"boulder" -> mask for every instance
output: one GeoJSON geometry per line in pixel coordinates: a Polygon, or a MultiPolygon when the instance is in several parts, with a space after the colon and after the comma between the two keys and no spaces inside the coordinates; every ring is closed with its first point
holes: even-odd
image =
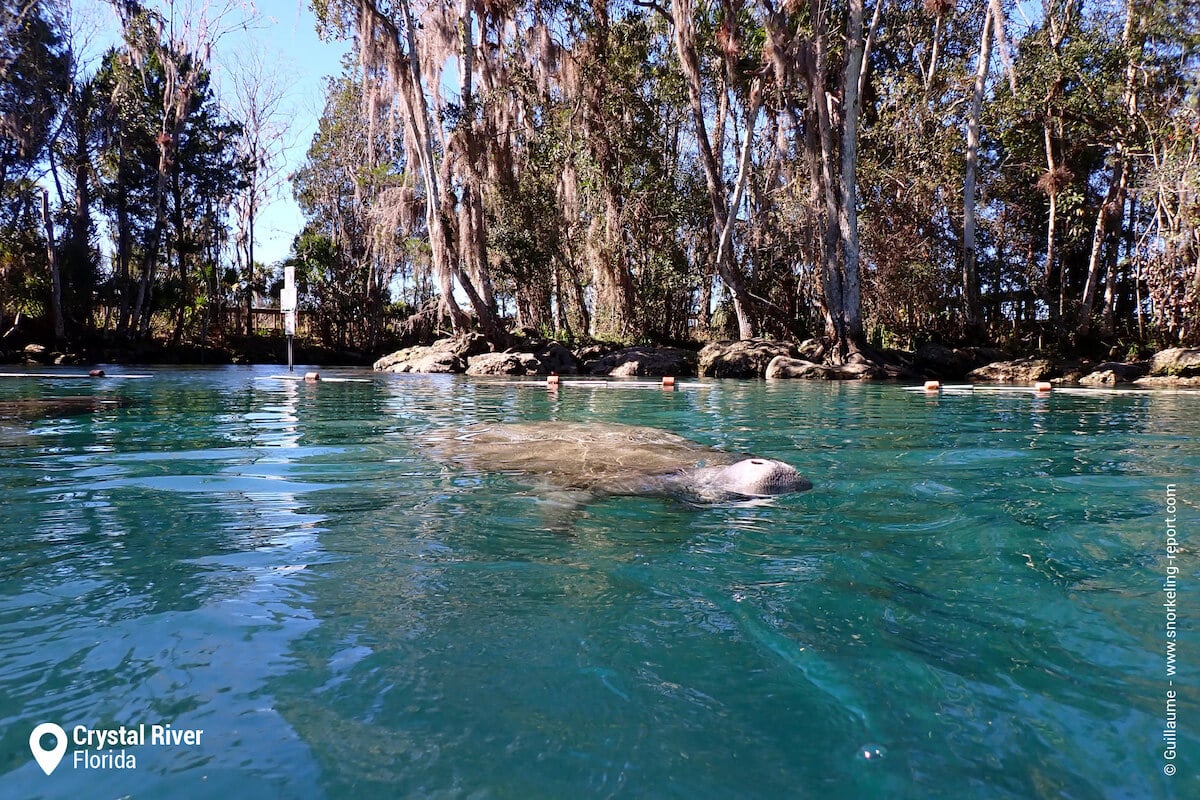
{"type": "Polygon", "coordinates": [[[1040,358],[1024,358],[1008,361],[996,361],[970,371],[967,375],[968,380],[984,382],[1027,383],[1047,380],[1061,375],[1061,367],[1056,366],[1050,359],[1040,358]]]}
{"type": "Polygon", "coordinates": [[[1146,388],[1163,388],[1167,389],[1178,388],[1195,388],[1200,387],[1200,375],[1185,377],[1173,375],[1151,375],[1134,380],[1135,385],[1146,388]]]}
{"type": "Polygon", "coordinates": [[[465,372],[470,375],[527,375],[529,371],[526,360],[534,361],[532,354],[506,353],[485,353],[470,357],[465,372]]]}
{"type": "Polygon", "coordinates": [[[579,371],[575,358],[567,348],[557,343],[550,343],[533,352],[506,351],[502,353],[484,353],[472,356],[468,360],[466,372],[471,375],[529,375],[574,374],[579,371]]]}
{"type": "Polygon", "coordinates": [[[45,346],[38,344],[27,344],[22,351],[25,362],[31,364],[50,364],[53,356],[45,346]]]}
{"type": "Polygon", "coordinates": [[[400,373],[460,373],[466,370],[468,357],[490,351],[491,347],[486,338],[478,334],[467,334],[462,336],[439,340],[428,346],[414,346],[397,351],[376,361],[373,370],[400,373]]]}
{"type": "Polygon", "coordinates": [[[769,363],[778,356],[784,356],[795,359],[800,357],[800,351],[795,343],[758,339],[714,342],[705,346],[698,355],[698,371],[701,376],[724,378],[758,378],[763,376],[769,363]]]}
{"type": "Polygon", "coordinates": [[[808,360],[791,358],[787,356],[776,356],[767,366],[764,375],[766,379],[790,379],[851,380],[884,377],[879,368],[865,361],[853,362],[841,365],[819,364],[808,360]]]}
{"type": "Polygon", "coordinates": [[[914,363],[924,373],[936,378],[955,378],[960,377],[970,370],[969,360],[961,350],[934,343],[926,343],[917,348],[913,354],[914,363]]]}
{"type": "Polygon", "coordinates": [[[1155,354],[1152,358],[1149,371],[1150,376],[1168,376],[1191,377],[1200,374],[1200,348],[1169,348],[1155,354]]]}
{"type": "Polygon", "coordinates": [[[452,352],[438,349],[434,346],[415,346],[399,351],[377,362],[376,370],[398,373],[462,373],[466,367],[464,360],[452,352]],[[378,366],[383,361],[385,366],[378,366]]]}
{"type": "Polygon", "coordinates": [[[825,344],[817,339],[807,339],[797,346],[799,357],[810,362],[821,363],[826,355],[827,351],[825,344]]]}
{"type": "MultiPolygon", "coordinates": [[[[416,354],[418,345],[398,350],[379,358],[373,363],[372,368],[375,371],[392,371],[393,367],[412,358],[416,354]]],[[[424,350],[428,351],[424,346],[420,346],[424,350]]]]}
{"type": "Polygon", "coordinates": [[[923,376],[912,366],[910,354],[897,350],[866,347],[853,351],[839,370],[847,377],[855,377],[867,379],[896,379],[913,380],[923,376]]]}
{"type": "Polygon", "coordinates": [[[696,353],[682,348],[664,347],[628,347],[600,356],[584,363],[584,370],[591,375],[607,375],[620,377],[643,376],[695,376],[697,365],[696,353]]]}
{"type": "Polygon", "coordinates": [[[579,362],[574,355],[568,348],[557,342],[551,342],[536,350],[533,354],[539,364],[537,374],[577,374],[579,370],[579,362]]]}
{"type": "Polygon", "coordinates": [[[812,361],[781,355],[771,359],[764,372],[764,377],[769,380],[780,379],[827,379],[826,366],[812,361]]]}
{"type": "Polygon", "coordinates": [[[984,348],[976,347],[954,348],[935,343],[927,343],[917,348],[912,357],[914,367],[920,374],[942,379],[960,379],[972,370],[990,363],[1003,360],[1008,357],[1005,352],[994,348],[984,348]]]}
{"type": "Polygon", "coordinates": [[[1143,364],[1116,362],[1105,362],[1095,366],[1089,373],[1078,380],[1079,384],[1090,385],[1111,385],[1127,383],[1131,383],[1144,376],[1147,371],[1147,366],[1143,364]]]}
{"type": "Polygon", "coordinates": [[[1011,357],[1005,350],[994,347],[973,347],[960,348],[961,351],[969,356],[972,369],[994,362],[1007,360],[1011,357]]]}
{"type": "Polygon", "coordinates": [[[579,362],[583,364],[585,373],[587,363],[595,360],[621,349],[620,347],[609,343],[595,343],[580,347],[575,351],[575,355],[579,362]]]}

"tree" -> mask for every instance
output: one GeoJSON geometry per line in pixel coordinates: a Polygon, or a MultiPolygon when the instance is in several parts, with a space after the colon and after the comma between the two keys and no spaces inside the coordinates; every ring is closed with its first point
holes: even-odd
{"type": "MultiPolygon", "coordinates": [[[[500,338],[501,332],[495,309],[464,269],[462,254],[470,251],[473,243],[458,240],[451,225],[459,198],[450,175],[442,172],[454,162],[437,158],[437,139],[427,91],[439,97],[442,63],[432,63],[424,70],[422,53],[417,44],[417,20],[408,0],[397,0],[392,15],[373,0],[358,0],[352,5],[333,0],[317,10],[333,25],[335,15],[354,15],[362,62],[368,69],[370,102],[385,105],[398,102],[405,124],[406,151],[413,153],[424,182],[425,214],[434,274],[441,290],[440,299],[444,311],[456,328],[466,326],[466,319],[454,298],[454,285],[458,286],[467,296],[476,315],[478,325],[493,338],[500,338]]],[[[440,56],[458,50],[458,27],[449,16],[439,18],[437,29],[442,35],[440,56]]],[[[450,9],[430,8],[431,13],[450,13],[450,9]]]]}
{"type": "Polygon", "coordinates": [[[50,139],[57,112],[56,99],[66,85],[70,67],[70,55],[65,46],[63,24],[58,5],[52,0],[28,0],[19,4],[7,2],[0,6],[0,197],[8,196],[11,186],[29,174],[29,170],[39,162],[50,139]]]}
{"type": "Polygon", "coordinates": [[[990,5],[982,22],[979,49],[966,137],[966,158],[963,194],[963,211],[962,286],[966,323],[969,328],[974,329],[978,326],[980,318],[979,280],[977,267],[978,253],[976,222],[976,193],[978,158],[980,142],[980,121],[990,63],[993,28],[997,26],[990,5]]]}
{"type": "Polygon", "coordinates": [[[236,226],[235,251],[244,286],[245,334],[252,334],[253,288],[256,282],[255,265],[256,224],[260,209],[276,195],[285,178],[283,157],[286,144],[288,110],[284,107],[285,91],[281,76],[267,64],[261,51],[249,51],[235,59],[229,74],[232,91],[229,113],[240,122],[240,133],[237,140],[237,151],[244,179],[241,188],[234,196],[233,206],[236,226]]]}
{"type": "MultiPolygon", "coordinates": [[[[292,177],[293,191],[308,223],[295,244],[293,258],[300,264],[317,264],[309,272],[310,298],[326,335],[336,338],[338,346],[349,346],[352,334],[368,344],[379,338],[393,278],[421,285],[429,259],[413,241],[425,233],[424,200],[414,189],[415,178],[407,171],[403,147],[387,126],[371,125],[361,112],[365,101],[362,80],[344,75],[327,83],[325,108],[303,165],[292,177]],[[391,153],[390,161],[379,162],[380,153],[391,153]]],[[[427,289],[413,293],[412,305],[420,305],[427,297],[427,289]]]]}
{"type": "MultiPolygon", "coordinates": [[[[745,126],[746,131],[732,203],[726,197],[723,172],[723,125],[718,124],[715,147],[708,128],[709,121],[704,108],[702,75],[696,41],[695,17],[696,12],[691,0],[672,0],[671,11],[675,44],[680,66],[685,77],[695,136],[699,151],[712,211],[712,231],[717,243],[715,250],[716,268],[730,292],[740,338],[747,339],[755,335],[748,305],[750,299],[745,287],[745,279],[735,260],[731,240],[736,215],[744,192],[749,162],[750,145],[761,107],[761,84],[756,84],[751,91],[752,98],[745,126]]],[[[730,14],[726,19],[724,34],[728,50],[732,50],[735,23],[730,14]]]]}

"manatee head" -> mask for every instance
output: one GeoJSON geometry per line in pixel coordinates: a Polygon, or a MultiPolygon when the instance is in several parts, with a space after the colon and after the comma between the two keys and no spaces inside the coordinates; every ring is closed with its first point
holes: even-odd
{"type": "Polygon", "coordinates": [[[753,457],[741,460],[729,465],[698,468],[683,483],[690,483],[689,492],[702,499],[713,500],[735,497],[762,497],[804,491],[812,489],[812,483],[806,479],[791,465],[777,460],[753,457]]]}

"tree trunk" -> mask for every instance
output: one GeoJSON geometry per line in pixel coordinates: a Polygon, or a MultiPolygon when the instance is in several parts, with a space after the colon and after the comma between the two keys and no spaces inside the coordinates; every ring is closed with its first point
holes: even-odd
{"type": "Polygon", "coordinates": [[[944,14],[940,12],[936,14],[935,26],[932,41],[929,65],[925,75],[924,87],[926,94],[930,91],[936,69],[938,57],[940,53],[941,35],[944,14]]]}
{"type": "Polygon", "coordinates": [[[41,202],[41,209],[45,230],[47,246],[47,259],[51,275],[51,306],[55,340],[60,343],[65,340],[66,334],[62,304],[62,285],[55,238],[54,224],[49,209],[49,191],[43,188],[41,202]]]}
{"type": "MultiPolygon", "coordinates": [[[[674,0],[670,11],[674,24],[676,50],[688,89],[689,102],[713,215],[712,229],[724,231],[729,216],[737,211],[728,209],[719,164],[708,134],[703,107],[701,74],[696,50],[692,2],[688,0],[674,0]]],[[[739,327],[739,338],[746,339],[754,337],[753,325],[745,305],[748,299],[743,278],[734,258],[730,247],[717,262],[715,267],[730,293],[739,327]]]]}
{"type": "MultiPolygon", "coordinates": [[[[440,204],[441,194],[433,148],[428,107],[422,86],[422,77],[414,30],[415,26],[408,0],[399,0],[398,4],[402,12],[408,49],[406,61],[409,72],[407,81],[401,80],[402,97],[415,124],[419,146],[418,153],[426,183],[426,218],[434,272],[438,276],[442,305],[455,329],[465,328],[466,318],[453,298],[453,278],[447,222],[440,204]]],[[[378,19],[384,17],[370,4],[378,19]]]]}
{"type": "Polygon", "coordinates": [[[847,59],[844,72],[843,89],[844,100],[841,163],[841,212],[839,216],[843,254],[843,289],[842,300],[848,345],[856,346],[862,342],[863,334],[861,312],[859,231],[857,217],[857,149],[860,102],[858,88],[864,53],[863,25],[864,17],[863,0],[850,0],[847,39],[847,59]]]}
{"type": "Polygon", "coordinates": [[[122,133],[117,135],[119,142],[115,193],[116,197],[117,233],[117,284],[119,295],[117,333],[121,336],[125,336],[130,320],[131,309],[130,300],[130,229],[128,207],[128,192],[126,183],[125,150],[122,133]]]}
{"type": "Polygon", "coordinates": [[[153,283],[163,231],[166,225],[166,202],[169,180],[177,169],[174,154],[191,112],[195,87],[202,73],[194,66],[189,72],[168,82],[163,97],[162,119],[158,136],[159,159],[154,197],[154,221],[143,259],[143,269],[133,315],[138,337],[148,337],[152,310],[153,283]]]}
{"type": "Polygon", "coordinates": [[[68,291],[68,308],[73,327],[91,329],[92,325],[95,281],[95,267],[91,258],[89,234],[91,229],[91,169],[90,154],[87,148],[87,138],[76,133],[75,172],[75,191],[70,250],[76,262],[73,266],[68,291]]]}
{"type": "Polygon", "coordinates": [[[990,9],[985,15],[982,28],[979,53],[967,133],[967,147],[964,182],[963,264],[962,277],[964,304],[968,329],[975,329],[979,325],[980,315],[979,283],[977,269],[976,200],[976,179],[980,138],[980,120],[991,51],[991,30],[993,21],[990,9]]]}
{"type": "Polygon", "coordinates": [[[811,157],[818,166],[812,176],[815,191],[824,199],[823,214],[819,215],[822,238],[822,286],[825,304],[826,336],[832,339],[838,350],[843,350],[847,335],[844,315],[843,282],[839,252],[840,245],[838,186],[834,168],[834,150],[833,133],[829,107],[830,98],[826,86],[827,64],[827,45],[823,13],[818,13],[816,19],[817,30],[814,39],[814,54],[807,77],[811,111],[816,120],[817,135],[814,144],[819,152],[814,152],[811,157]]]}
{"type": "MultiPolygon", "coordinates": [[[[1046,119],[1043,128],[1048,169],[1047,190],[1049,201],[1046,241],[1046,260],[1044,272],[1044,297],[1051,320],[1057,322],[1061,311],[1059,304],[1054,301],[1052,293],[1054,285],[1056,251],[1057,202],[1059,173],[1058,168],[1053,152],[1051,128],[1051,121],[1046,119]]],[[[1061,295],[1061,274],[1060,276],[1060,297],[1061,295]]]]}
{"type": "Polygon", "coordinates": [[[475,121],[477,101],[474,93],[476,50],[474,39],[473,6],[471,0],[459,0],[460,82],[460,94],[465,120],[458,134],[463,142],[466,157],[460,177],[463,185],[461,202],[465,213],[466,230],[459,249],[462,260],[467,266],[466,273],[477,287],[479,301],[487,310],[487,314],[476,308],[481,324],[496,327],[494,290],[487,265],[487,236],[486,219],[481,188],[483,181],[481,170],[487,156],[482,151],[478,128],[475,121]]]}
{"type": "Polygon", "coordinates": [[[1106,248],[1106,284],[1102,311],[1101,316],[1103,330],[1106,334],[1113,332],[1113,322],[1118,296],[1118,283],[1119,253],[1123,238],[1122,234],[1124,215],[1125,211],[1123,202],[1118,222],[1113,225],[1109,235],[1110,243],[1106,248]]]}
{"type": "MultiPolygon", "coordinates": [[[[746,129],[739,159],[739,167],[732,200],[718,241],[717,264],[725,263],[731,257],[732,235],[739,209],[742,203],[749,174],[754,131],[762,105],[762,84],[757,78],[750,89],[750,107],[747,113],[746,129]]],[[[742,326],[742,313],[738,317],[740,330],[742,326]]],[[[744,330],[741,338],[749,338],[744,330]]]]}
{"type": "Polygon", "coordinates": [[[448,188],[440,182],[433,147],[432,124],[424,91],[420,57],[415,35],[416,25],[408,0],[398,0],[397,4],[402,16],[407,51],[401,50],[399,43],[400,31],[378,8],[373,0],[359,0],[359,14],[369,14],[372,22],[383,28],[389,37],[388,50],[395,64],[401,100],[414,124],[413,129],[417,139],[419,159],[427,184],[426,220],[430,238],[431,258],[440,289],[440,302],[456,328],[465,328],[467,319],[453,298],[453,284],[456,279],[475,310],[480,328],[488,337],[499,338],[502,332],[494,310],[487,305],[459,264],[445,204],[448,188]]]}
{"type": "Polygon", "coordinates": [[[1127,177],[1127,172],[1124,157],[1119,146],[1112,168],[1112,174],[1109,187],[1098,211],[1094,227],[1087,274],[1078,315],[1078,330],[1080,335],[1086,335],[1091,328],[1093,307],[1099,284],[1103,278],[1104,267],[1107,263],[1104,257],[1104,243],[1111,239],[1111,231],[1119,225],[1124,205],[1127,177]]]}
{"type": "Polygon", "coordinates": [[[989,0],[989,8],[992,21],[993,30],[1000,53],[1001,62],[1008,79],[1011,92],[1015,96],[1017,92],[1017,83],[1015,70],[1007,43],[1006,30],[1007,25],[1001,0],[989,0]]]}
{"type": "Polygon", "coordinates": [[[142,260],[142,273],[132,315],[132,324],[136,336],[145,337],[149,334],[154,279],[165,220],[165,199],[169,166],[168,145],[167,141],[160,141],[160,155],[154,200],[154,220],[142,260]]]}
{"type": "Polygon", "coordinates": [[[875,7],[864,46],[863,57],[863,66],[860,72],[858,83],[858,95],[860,99],[864,93],[869,67],[869,56],[872,50],[883,9],[887,4],[888,0],[878,0],[875,7]]]}
{"type": "MultiPolygon", "coordinates": [[[[1124,207],[1128,176],[1126,160],[1127,142],[1130,127],[1134,125],[1137,112],[1137,77],[1140,71],[1136,61],[1132,60],[1126,67],[1123,100],[1125,115],[1124,124],[1115,146],[1110,183],[1104,199],[1098,212],[1094,228],[1088,270],[1080,305],[1078,321],[1080,334],[1085,335],[1090,329],[1094,301],[1106,262],[1103,257],[1104,242],[1112,239],[1112,232],[1120,226],[1124,207]]],[[[1126,16],[1122,37],[1122,49],[1128,52],[1137,17],[1133,0],[1126,3],[1126,16]]],[[[1140,40],[1138,48],[1139,53],[1143,44],[1140,40]]]]}
{"type": "MultiPolygon", "coordinates": [[[[1064,77],[1061,73],[1048,82],[1043,123],[1044,142],[1047,162],[1046,189],[1049,199],[1049,207],[1046,242],[1046,260],[1044,278],[1044,300],[1057,337],[1062,335],[1061,319],[1065,303],[1066,276],[1056,261],[1058,195],[1069,175],[1065,168],[1060,168],[1054,153],[1054,133],[1061,140],[1063,136],[1063,125],[1062,120],[1055,108],[1055,102],[1061,94],[1064,77]],[[1054,279],[1056,272],[1058,279],[1058,302],[1053,299],[1054,279]]],[[[1045,27],[1048,32],[1050,46],[1056,56],[1060,53],[1062,45],[1074,21],[1078,0],[1066,0],[1062,5],[1044,4],[1045,16],[1045,27]]]]}
{"type": "Polygon", "coordinates": [[[255,270],[254,257],[254,206],[257,187],[253,185],[256,179],[256,167],[251,174],[251,186],[247,188],[248,197],[244,214],[244,222],[245,228],[243,232],[245,263],[245,282],[246,286],[245,299],[245,333],[247,337],[253,335],[253,305],[255,270]]]}

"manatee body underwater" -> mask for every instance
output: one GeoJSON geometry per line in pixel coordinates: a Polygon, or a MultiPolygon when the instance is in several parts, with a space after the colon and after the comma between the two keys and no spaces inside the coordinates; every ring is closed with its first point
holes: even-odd
{"type": "Polygon", "coordinates": [[[114,408],[130,405],[130,401],[118,396],[80,396],[74,397],[24,398],[0,400],[0,447],[30,446],[34,440],[31,424],[43,420],[54,420],[102,412],[114,408]]]}
{"type": "Polygon", "coordinates": [[[129,401],[120,397],[96,396],[78,396],[72,397],[27,398],[0,401],[0,419],[32,421],[43,419],[63,418],[94,413],[114,408],[130,405],[129,401]]]}
{"type": "Polygon", "coordinates": [[[511,424],[480,424],[461,429],[433,431],[421,442],[434,459],[475,470],[531,476],[558,489],[580,491],[594,496],[617,495],[658,495],[705,503],[753,499],[809,490],[813,485],[786,462],[723,451],[695,443],[681,436],[653,428],[604,423],[532,422],[511,424]]]}

